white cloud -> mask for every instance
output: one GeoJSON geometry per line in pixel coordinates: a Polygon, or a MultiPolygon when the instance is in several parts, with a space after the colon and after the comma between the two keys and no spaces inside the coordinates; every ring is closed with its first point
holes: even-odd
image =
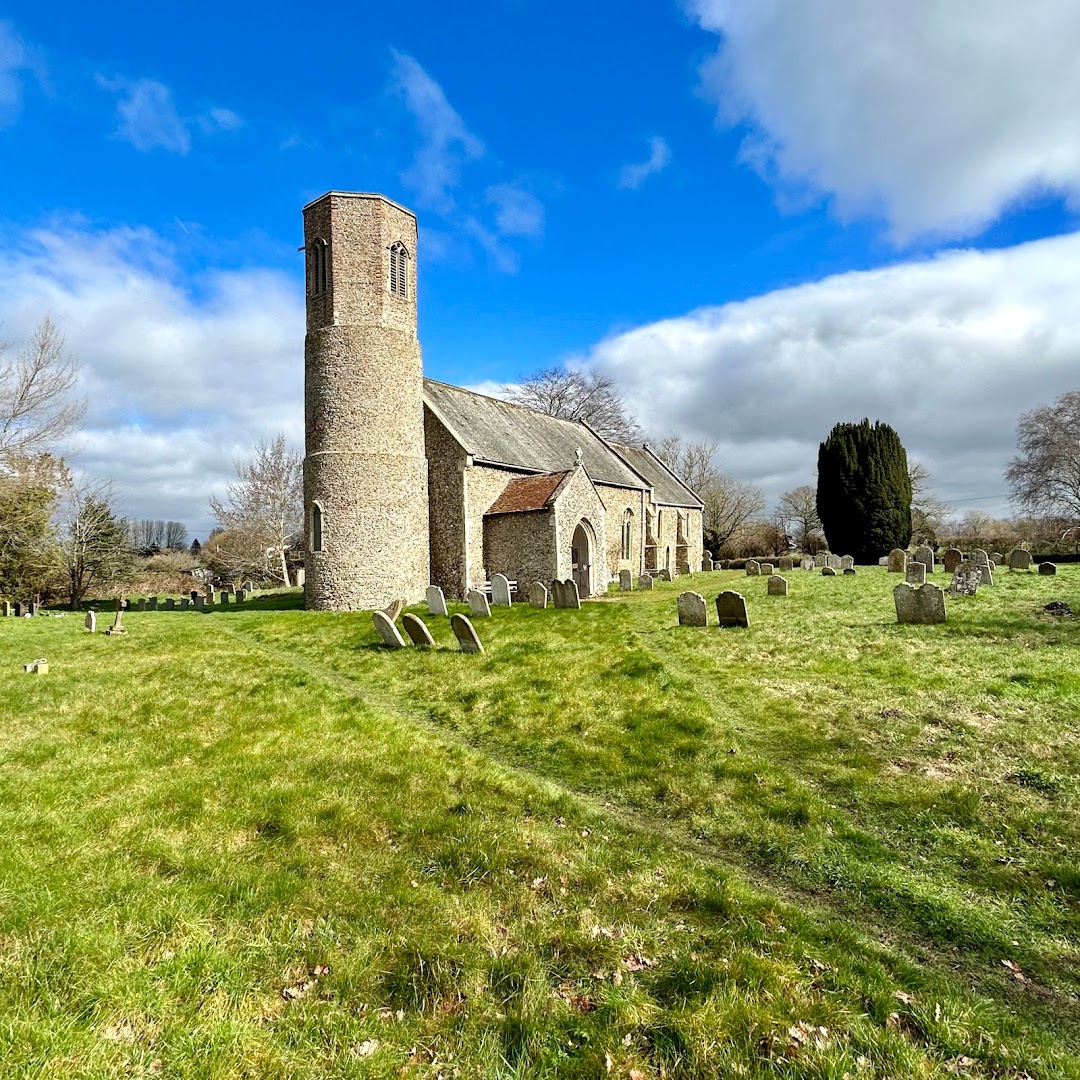
{"type": "Polygon", "coordinates": [[[515,185],[503,183],[490,186],[485,193],[486,201],[494,207],[496,227],[503,236],[522,236],[531,237],[539,235],[543,231],[544,221],[544,208],[538,199],[530,193],[515,185]]]}
{"type": "Polygon", "coordinates": [[[148,230],[120,230],[98,234],[63,227],[33,232],[18,249],[0,253],[0,311],[5,339],[24,339],[44,313],[51,313],[66,334],[69,348],[81,360],[81,388],[89,404],[84,430],[69,450],[75,462],[88,473],[113,480],[128,515],[180,520],[205,539],[209,518],[207,499],[232,479],[234,458],[247,456],[255,442],[283,430],[296,445],[302,445],[303,343],[304,316],[301,291],[289,277],[277,271],[207,272],[200,281],[197,295],[182,284],[164,243],[148,230]]]}
{"type": "Polygon", "coordinates": [[[910,455],[927,464],[940,495],[955,500],[992,497],[976,507],[993,512],[1007,512],[1002,472],[1014,449],[1018,414],[1080,385],[1080,237],[1079,233],[996,251],[951,251],[931,260],[845,274],[644,326],[600,342],[585,359],[590,366],[615,379],[632,411],[655,436],[675,430],[720,441],[720,467],[739,478],[762,484],[772,499],[789,487],[815,480],[817,446],[836,422],[880,419],[895,426],[910,455]]]}
{"type": "Polygon", "coordinates": [[[241,116],[232,110],[225,108],[213,107],[208,110],[206,119],[208,123],[219,130],[229,132],[238,130],[244,124],[241,116]]]}
{"type": "Polygon", "coordinates": [[[651,176],[657,174],[667,167],[671,159],[670,149],[664,139],[660,137],[653,137],[649,140],[650,152],[649,159],[642,163],[625,165],[621,171],[618,187],[625,189],[637,189],[651,176]]]}
{"type": "Polygon", "coordinates": [[[721,35],[721,46],[702,72],[704,91],[717,105],[723,123],[747,122],[754,132],[744,144],[744,156],[768,178],[788,186],[832,194],[842,215],[884,214],[896,239],[904,242],[920,234],[972,235],[994,220],[1013,201],[1035,193],[1054,192],[1080,200],[1080,21],[1080,6],[1073,0],[1042,0],[1035,4],[1018,4],[1013,0],[982,0],[980,4],[850,0],[752,0],[684,0],[703,28],[721,35]]]}
{"type": "Polygon", "coordinates": [[[8,126],[16,121],[21,110],[23,85],[22,72],[29,67],[29,59],[25,45],[16,32],[13,23],[8,20],[0,20],[0,127],[8,126]]]}

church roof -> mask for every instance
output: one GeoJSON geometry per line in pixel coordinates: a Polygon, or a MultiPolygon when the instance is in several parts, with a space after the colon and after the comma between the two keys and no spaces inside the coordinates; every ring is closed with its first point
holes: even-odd
{"type": "Polygon", "coordinates": [[[525,512],[545,509],[553,502],[554,498],[563,482],[570,474],[570,470],[561,472],[513,477],[487,511],[488,515],[525,512]]]}
{"type": "Polygon", "coordinates": [[[613,450],[643,478],[653,490],[654,501],[661,504],[697,508],[701,508],[703,504],[696,494],[678,479],[648,447],[617,443],[610,443],[613,450]]]}
{"type": "MultiPolygon", "coordinates": [[[[554,417],[531,409],[429,379],[424,379],[424,399],[476,462],[547,474],[563,471],[574,464],[577,449],[581,449],[586,472],[595,483],[639,489],[649,486],[608,444],[584,424],[554,417]]],[[[684,493],[678,503],[690,505],[684,493]]]]}

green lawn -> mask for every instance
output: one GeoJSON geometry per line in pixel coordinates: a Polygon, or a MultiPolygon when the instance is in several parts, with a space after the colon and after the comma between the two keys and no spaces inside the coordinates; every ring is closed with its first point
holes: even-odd
{"type": "Polygon", "coordinates": [[[1080,621],[1043,615],[1050,599],[1080,604],[1080,565],[1050,578],[1002,572],[977,598],[950,600],[947,626],[897,626],[890,591],[899,578],[875,566],[848,578],[792,571],[790,597],[766,597],[766,580],[729,572],[696,575],[690,585],[709,599],[730,586],[748,596],[749,630],[675,626],[678,582],[564,611],[517,607],[476,623],[486,654],[457,653],[447,618],[425,618],[442,648],[394,652],[378,647],[369,616],[303,613],[294,594],[208,612],[126,614],[127,637],[85,634],[80,616],[0,621],[0,1075],[16,1077],[852,1077],[1080,1077],[1080,621]],[[22,663],[47,656],[50,674],[24,675],[22,663]]]}

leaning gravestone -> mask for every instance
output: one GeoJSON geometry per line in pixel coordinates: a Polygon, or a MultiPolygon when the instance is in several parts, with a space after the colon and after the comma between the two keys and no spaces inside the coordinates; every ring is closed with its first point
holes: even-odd
{"type": "Polygon", "coordinates": [[[812,571],[815,567],[815,560],[811,557],[806,557],[801,560],[800,565],[804,571],[812,571]]]}
{"type": "Polygon", "coordinates": [[[942,560],[945,572],[951,574],[955,572],[963,560],[963,553],[954,547],[948,549],[943,553],[942,560]]]}
{"type": "Polygon", "coordinates": [[[907,584],[914,585],[921,585],[925,582],[927,568],[925,564],[919,561],[912,561],[907,564],[905,580],[907,584]]]}
{"type": "Polygon", "coordinates": [[[707,625],[707,611],[705,598],[701,594],[689,591],[678,594],[677,601],[677,606],[679,625],[694,626],[702,627],[707,625]]]}
{"type": "Polygon", "coordinates": [[[542,582],[534,582],[530,588],[530,605],[539,608],[546,609],[548,602],[548,589],[542,582]]]}
{"type": "Polygon", "coordinates": [[[633,586],[632,573],[628,570],[621,570],[619,573],[619,577],[620,591],[627,592],[632,590],[633,586]]]}
{"type": "Polygon", "coordinates": [[[741,594],[733,591],[724,591],[718,595],[715,602],[717,610],[719,627],[748,627],[748,615],[745,600],[741,594]]]}
{"type": "Polygon", "coordinates": [[[821,567],[821,572],[822,576],[836,576],[836,571],[833,567],[829,566],[821,567]]]}
{"type": "Polygon", "coordinates": [[[759,573],[763,576],[771,576],[774,572],[774,567],[772,563],[759,563],[759,573]]]}
{"type": "Polygon", "coordinates": [[[702,568],[703,572],[712,572],[714,568],[713,561],[710,552],[704,552],[702,560],[702,568]]]}
{"type": "Polygon", "coordinates": [[[494,606],[505,607],[510,607],[512,604],[509,582],[505,575],[499,574],[494,574],[491,579],[492,603],[494,606]]]}
{"type": "Polygon", "coordinates": [[[1011,571],[1020,570],[1029,570],[1032,564],[1032,557],[1029,551],[1019,548],[1014,550],[1009,554],[1008,561],[1009,567],[1011,571]]]}
{"type": "Polygon", "coordinates": [[[908,581],[897,585],[893,591],[897,619],[897,623],[926,625],[946,622],[945,598],[943,590],[935,584],[924,584],[914,588],[908,581]]]}
{"type": "Polygon", "coordinates": [[[756,576],[760,574],[760,564],[755,560],[748,560],[745,565],[745,570],[746,576],[756,576]]]}
{"type": "Polygon", "coordinates": [[[854,557],[850,555],[845,555],[840,560],[839,569],[846,571],[846,570],[855,568],[854,557]]]}
{"type": "Polygon", "coordinates": [[[983,578],[983,569],[980,565],[969,560],[963,560],[956,568],[948,590],[951,595],[975,596],[983,578]]]}
{"type": "Polygon", "coordinates": [[[386,647],[396,649],[405,647],[405,642],[393,621],[382,611],[377,610],[372,613],[373,625],[386,647]]]}
{"type": "Polygon", "coordinates": [[[443,591],[440,587],[433,585],[428,585],[426,592],[426,599],[430,616],[447,616],[447,611],[445,597],[443,591]]]}
{"type": "Polygon", "coordinates": [[[85,629],[91,633],[96,633],[96,613],[92,610],[87,612],[84,622],[85,629]]]}
{"type": "Polygon", "coordinates": [[[490,616],[490,606],[484,593],[474,589],[469,591],[467,595],[467,599],[470,606],[470,612],[473,618],[490,616]]]}
{"type": "Polygon", "coordinates": [[[1052,562],[1043,562],[1038,565],[1038,574],[1044,576],[1052,576],[1057,574],[1057,566],[1052,562]]]}
{"type": "Polygon", "coordinates": [[[451,625],[461,652],[468,653],[483,653],[484,650],[476,631],[469,619],[463,615],[455,613],[451,618],[451,625]]]}
{"type": "Polygon", "coordinates": [[[778,562],[778,571],[782,572],[787,571],[789,572],[793,570],[793,559],[790,557],[781,557],[778,562]]]}
{"type": "Polygon", "coordinates": [[[647,574],[642,574],[638,580],[638,590],[649,590],[653,589],[653,579],[651,575],[647,574]]]}
{"type": "Polygon", "coordinates": [[[114,621],[111,627],[105,631],[106,636],[123,635],[127,632],[122,620],[123,612],[123,601],[118,601],[114,621]]]}
{"type": "Polygon", "coordinates": [[[435,642],[429,630],[420,618],[410,613],[405,613],[402,617],[403,627],[414,645],[421,647],[433,647],[435,642]]]}
{"type": "Polygon", "coordinates": [[[935,557],[934,550],[928,545],[921,545],[916,548],[914,556],[915,561],[923,563],[927,574],[932,574],[935,570],[935,557]]]}
{"type": "Polygon", "coordinates": [[[907,558],[907,552],[899,548],[895,548],[889,553],[888,560],[888,573],[904,573],[906,568],[907,558]]]}
{"type": "Polygon", "coordinates": [[[788,596],[788,582],[786,578],[778,575],[771,575],[768,580],[767,587],[767,595],[774,596],[788,596]]]}
{"type": "Polygon", "coordinates": [[[561,580],[555,579],[552,583],[552,590],[555,608],[580,609],[580,599],[576,582],[572,579],[561,580]]]}

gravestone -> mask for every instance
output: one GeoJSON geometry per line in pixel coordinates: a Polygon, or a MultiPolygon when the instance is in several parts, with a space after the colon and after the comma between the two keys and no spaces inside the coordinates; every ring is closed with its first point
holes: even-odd
{"type": "Polygon", "coordinates": [[[638,590],[649,590],[653,589],[653,579],[651,575],[647,574],[642,574],[638,580],[638,590]]]}
{"type": "Polygon", "coordinates": [[[677,601],[678,620],[680,626],[690,626],[703,627],[707,625],[707,611],[705,598],[699,593],[689,591],[678,594],[677,601]]]}
{"type": "Polygon", "coordinates": [[[32,601],[29,605],[28,613],[30,617],[37,617],[40,609],[40,604],[36,601],[32,601]]]}
{"type": "Polygon", "coordinates": [[[782,572],[787,571],[789,572],[793,570],[793,559],[790,557],[781,557],[778,562],[778,571],[782,572]]]}
{"type": "Polygon", "coordinates": [[[484,650],[476,631],[469,619],[463,615],[455,613],[451,618],[451,625],[461,651],[465,653],[483,653],[484,650]]]}
{"type": "Polygon", "coordinates": [[[17,601],[14,605],[14,616],[17,618],[21,618],[24,614],[24,606],[21,601],[17,601]]]}
{"type": "Polygon", "coordinates": [[[944,591],[935,584],[924,584],[914,588],[908,581],[897,585],[893,591],[897,623],[927,625],[947,622],[944,591]]]}
{"type": "Polygon", "coordinates": [[[992,567],[988,561],[986,564],[979,564],[982,575],[981,584],[991,586],[993,585],[992,567]]]}
{"type": "Polygon", "coordinates": [[[192,602],[190,597],[183,597],[180,602],[180,610],[187,610],[190,606],[192,602]]]}
{"type": "Polygon", "coordinates": [[[2,611],[2,617],[11,617],[12,611],[12,604],[8,601],[3,601],[0,607],[0,611],[2,611]]]}
{"type": "Polygon", "coordinates": [[[580,609],[580,600],[576,582],[572,579],[561,580],[553,579],[551,587],[555,608],[580,609]]]}
{"type": "Polygon", "coordinates": [[[671,582],[672,580],[671,572],[666,567],[658,572],[659,580],[667,582],[671,582]]]}
{"type": "Polygon", "coordinates": [[[815,567],[815,560],[811,557],[804,557],[799,564],[804,571],[812,571],[815,567]]]}
{"type": "Polygon", "coordinates": [[[401,619],[405,630],[414,645],[421,647],[433,647],[435,642],[430,632],[421,619],[410,613],[405,613],[401,619]]]}
{"type": "Polygon", "coordinates": [[[889,562],[889,556],[884,556],[879,558],[878,565],[882,567],[887,567],[889,562]]]}
{"type": "Polygon", "coordinates": [[[832,567],[826,566],[821,568],[821,572],[822,576],[836,576],[836,570],[832,567]]]}
{"type": "Polygon", "coordinates": [[[853,569],[855,564],[854,561],[854,557],[850,555],[845,555],[840,560],[839,569],[844,570],[853,569]]]}
{"type": "Polygon", "coordinates": [[[912,561],[907,564],[905,582],[911,585],[922,585],[926,579],[926,565],[918,561],[912,561]]]}
{"type": "Polygon", "coordinates": [[[774,568],[773,564],[766,562],[759,564],[759,573],[763,576],[771,576],[774,572],[774,568]]]}
{"type": "Polygon", "coordinates": [[[778,575],[771,575],[768,580],[767,591],[767,595],[774,596],[788,596],[788,582],[786,578],[778,575]]]}
{"type": "Polygon", "coordinates": [[[200,594],[198,590],[190,590],[190,598],[193,603],[200,594]]]}
{"type": "Polygon", "coordinates": [[[508,607],[512,605],[509,582],[505,575],[501,574],[494,574],[491,579],[492,604],[495,606],[508,607]]]}
{"type": "Polygon", "coordinates": [[[447,616],[447,610],[445,597],[442,589],[435,585],[428,585],[426,592],[426,599],[428,607],[429,615],[438,616],[447,616]]]}
{"type": "Polygon", "coordinates": [[[212,603],[217,591],[216,588],[213,584],[206,585],[206,593],[208,601],[212,603]]]}
{"type": "Polygon", "coordinates": [[[299,567],[295,573],[295,582],[296,586],[301,588],[305,586],[306,573],[304,567],[299,567]]]}
{"type": "Polygon", "coordinates": [[[208,590],[204,598],[204,606],[207,608],[211,608],[215,605],[216,597],[216,592],[208,590]]]}
{"type": "Polygon", "coordinates": [[[1029,570],[1032,563],[1032,557],[1029,551],[1020,548],[1016,548],[1010,553],[1008,559],[1009,567],[1011,571],[1020,570],[1029,570]]]}
{"type": "Polygon", "coordinates": [[[756,576],[760,574],[760,564],[755,560],[748,560],[745,565],[745,570],[746,576],[756,576]]]}
{"type": "Polygon", "coordinates": [[[978,587],[982,581],[983,573],[980,565],[969,560],[962,560],[955,570],[948,591],[952,595],[976,596],[978,587]]]}
{"type": "Polygon", "coordinates": [[[835,570],[842,569],[842,558],[834,554],[828,554],[826,565],[835,570]]]}
{"type": "Polygon", "coordinates": [[[680,576],[692,576],[692,572],[688,563],[686,561],[679,563],[678,568],[680,576]]]}
{"type": "Polygon", "coordinates": [[[243,603],[246,599],[246,590],[242,587],[237,589],[236,594],[236,602],[239,604],[243,603]]]}
{"type": "Polygon", "coordinates": [[[393,621],[381,610],[372,611],[372,619],[374,627],[381,639],[384,646],[394,649],[399,649],[405,647],[405,642],[393,621]]]}
{"type": "Polygon", "coordinates": [[[916,548],[914,557],[915,561],[924,564],[926,574],[932,574],[935,570],[935,556],[933,548],[928,545],[921,545],[916,548]]]}
{"type": "Polygon", "coordinates": [[[976,548],[971,553],[969,560],[980,565],[989,565],[989,558],[988,554],[984,549],[976,548]]]}
{"type": "Polygon", "coordinates": [[[888,573],[904,573],[906,568],[907,558],[907,552],[899,548],[895,548],[889,553],[888,560],[888,573]]]}
{"type": "Polygon", "coordinates": [[[714,568],[713,560],[710,552],[704,552],[702,560],[702,568],[703,572],[712,572],[714,568]]]}
{"type": "Polygon", "coordinates": [[[231,603],[231,593],[227,590],[223,589],[219,595],[220,603],[226,606],[231,603]]]}
{"type": "Polygon", "coordinates": [[[137,612],[145,612],[147,608],[147,602],[145,598],[140,598],[137,602],[136,607],[137,612]]]}
{"type": "Polygon", "coordinates": [[[167,611],[171,611],[175,610],[176,603],[176,599],[172,597],[164,599],[163,610],[167,611]]]}
{"type": "Polygon", "coordinates": [[[827,560],[827,553],[823,552],[819,552],[814,557],[814,564],[815,568],[822,568],[828,565],[827,560]]]}
{"type": "Polygon", "coordinates": [[[719,627],[748,627],[748,615],[745,600],[741,594],[730,590],[719,593],[715,601],[717,610],[719,627]]]}
{"type": "Polygon", "coordinates": [[[628,570],[621,570],[619,573],[619,577],[620,591],[627,592],[632,591],[633,585],[632,573],[628,570]]]}
{"type": "Polygon", "coordinates": [[[467,595],[467,599],[470,607],[470,613],[473,618],[490,616],[490,606],[484,593],[474,589],[469,591],[467,595]]]}
{"type": "Polygon", "coordinates": [[[843,575],[855,575],[857,571],[853,565],[852,567],[843,568],[843,575]]]}
{"type": "Polygon", "coordinates": [[[152,611],[157,611],[159,608],[159,597],[154,596],[147,599],[147,610],[152,611]]]}
{"type": "Polygon", "coordinates": [[[1038,565],[1038,574],[1042,576],[1052,576],[1057,574],[1057,565],[1051,562],[1043,562],[1038,565]]]}
{"type": "Polygon", "coordinates": [[[404,607],[406,602],[404,598],[399,598],[383,609],[381,609],[390,621],[396,623],[404,607]]]}
{"type": "Polygon", "coordinates": [[[88,611],[84,620],[84,628],[91,633],[96,633],[96,613],[92,610],[88,611]]]}
{"type": "Polygon", "coordinates": [[[126,634],[126,629],[123,625],[122,617],[123,613],[122,601],[118,601],[114,621],[111,627],[105,631],[106,636],[121,635],[126,634]]]}
{"type": "Polygon", "coordinates": [[[205,609],[205,599],[201,594],[197,594],[191,599],[195,610],[202,611],[205,609]]]}
{"type": "Polygon", "coordinates": [[[963,553],[954,547],[946,550],[943,554],[942,559],[944,571],[951,574],[955,572],[963,560],[963,553]]]}
{"type": "Polygon", "coordinates": [[[990,555],[990,560],[992,565],[997,566],[1002,564],[1004,560],[1004,556],[998,552],[992,552],[990,555]]]}
{"type": "Polygon", "coordinates": [[[530,604],[536,608],[546,609],[549,597],[547,588],[542,582],[534,582],[530,588],[530,604]]]}

